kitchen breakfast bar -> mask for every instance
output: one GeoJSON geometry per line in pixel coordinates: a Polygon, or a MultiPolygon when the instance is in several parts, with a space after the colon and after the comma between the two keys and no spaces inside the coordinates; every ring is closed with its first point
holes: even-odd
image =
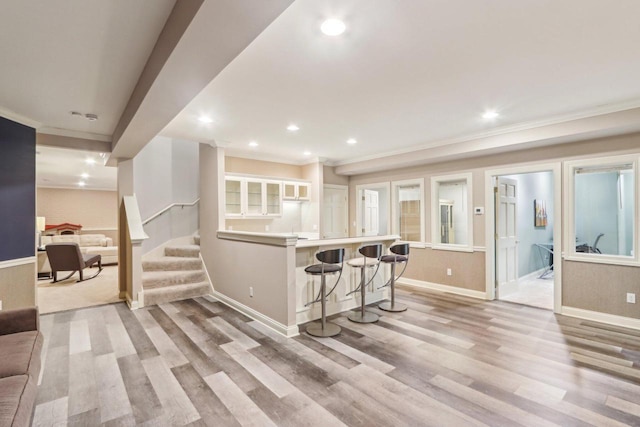
{"type": "MultiPolygon", "coordinates": [[[[224,283],[214,284],[214,296],[221,301],[266,324],[286,336],[298,335],[298,325],[321,318],[321,303],[312,303],[320,292],[320,278],[306,273],[305,268],[318,262],[315,256],[320,251],[345,248],[343,272],[337,285],[338,274],[327,275],[327,290],[334,289],[327,299],[326,312],[328,316],[360,307],[360,292],[355,292],[360,282],[360,269],[348,266],[346,261],[359,257],[358,248],[364,245],[382,244],[382,254],[387,254],[390,246],[400,238],[396,235],[369,236],[328,239],[299,238],[296,234],[280,234],[237,231],[217,231],[217,248],[225,261],[218,265],[226,271],[224,283]]],[[[390,277],[390,267],[382,262],[379,267],[367,267],[367,282],[373,273],[378,272],[366,288],[366,305],[387,299],[389,294],[388,287],[383,287],[390,277]]]]}

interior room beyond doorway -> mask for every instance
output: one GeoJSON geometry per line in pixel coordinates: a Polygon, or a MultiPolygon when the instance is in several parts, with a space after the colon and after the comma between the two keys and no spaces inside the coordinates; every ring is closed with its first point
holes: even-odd
{"type": "Polygon", "coordinates": [[[496,234],[496,278],[497,284],[496,297],[501,300],[548,309],[554,308],[554,219],[554,192],[553,171],[538,172],[496,176],[497,183],[495,228],[496,234]]]}

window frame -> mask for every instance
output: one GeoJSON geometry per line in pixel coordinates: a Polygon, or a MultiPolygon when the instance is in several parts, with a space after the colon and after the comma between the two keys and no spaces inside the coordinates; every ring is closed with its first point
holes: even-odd
{"type": "Polygon", "coordinates": [[[618,156],[601,157],[568,161],[564,161],[564,188],[563,209],[564,213],[563,259],[573,261],[616,265],[639,266],[640,260],[638,252],[639,236],[639,226],[640,192],[639,159],[638,155],[622,155],[618,156]],[[633,255],[629,256],[624,255],[594,254],[576,252],[576,245],[569,242],[576,242],[575,223],[575,169],[590,167],[618,166],[631,163],[634,175],[634,215],[633,222],[634,226],[632,239],[633,243],[633,255]]]}
{"type": "Polygon", "coordinates": [[[400,180],[391,182],[391,233],[400,236],[399,224],[398,207],[399,199],[397,189],[402,186],[413,185],[417,184],[419,186],[420,216],[420,241],[411,241],[399,240],[402,242],[410,244],[410,247],[424,248],[426,239],[425,202],[425,197],[424,178],[413,178],[415,179],[400,180]]]}
{"type": "Polygon", "coordinates": [[[431,229],[432,249],[465,252],[474,252],[473,239],[473,181],[471,172],[436,176],[431,177],[431,229]],[[444,183],[457,182],[459,181],[465,181],[467,188],[467,198],[466,196],[467,208],[466,216],[467,224],[467,244],[440,243],[440,229],[439,186],[444,183]]]}

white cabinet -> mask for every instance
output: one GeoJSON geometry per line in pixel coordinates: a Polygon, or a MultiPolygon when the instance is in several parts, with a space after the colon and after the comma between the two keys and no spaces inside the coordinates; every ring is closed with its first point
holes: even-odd
{"type": "Polygon", "coordinates": [[[310,184],[302,182],[286,182],[286,180],[283,184],[283,196],[284,200],[293,200],[310,201],[310,184]]]}
{"type": "Polygon", "coordinates": [[[277,217],[282,216],[282,197],[281,182],[277,181],[238,177],[231,177],[227,176],[225,180],[225,213],[226,217],[250,218],[277,217]]]}

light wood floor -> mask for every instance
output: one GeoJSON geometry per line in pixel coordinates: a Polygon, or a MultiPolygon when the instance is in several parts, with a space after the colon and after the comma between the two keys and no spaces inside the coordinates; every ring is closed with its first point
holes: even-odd
{"type": "Polygon", "coordinates": [[[399,291],[398,300],[409,305],[409,311],[396,314],[384,313],[377,324],[362,325],[349,322],[342,314],[333,320],[344,328],[341,335],[332,339],[314,339],[304,334],[288,341],[223,305],[202,298],[131,311],[122,303],[42,316],[41,324],[45,337],[44,365],[33,425],[125,426],[129,425],[294,426],[459,426],[463,425],[524,426],[640,425],[640,332],[559,316],[544,310],[501,302],[487,302],[439,293],[403,290],[399,291]]]}

